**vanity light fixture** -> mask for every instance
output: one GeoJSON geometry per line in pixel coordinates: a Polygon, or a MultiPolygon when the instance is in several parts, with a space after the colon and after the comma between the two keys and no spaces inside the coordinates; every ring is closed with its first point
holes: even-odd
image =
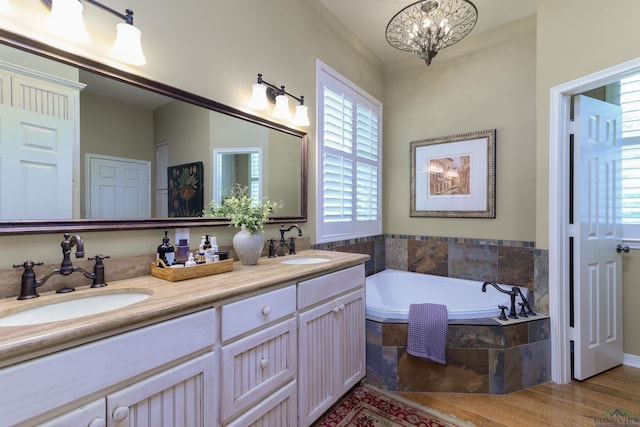
{"type": "MultiPolygon", "coordinates": [[[[90,41],[82,16],[83,4],[80,0],[41,0],[51,11],[46,24],[48,29],[59,37],[69,41],[86,44],[90,41]]],[[[133,13],[132,9],[126,9],[125,13],[121,13],[95,0],[82,0],[114,15],[125,21],[116,25],[117,32],[115,41],[110,53],[113,57],[125,63],[133,65],[144,65],[146,61],[141,44],[141,31],[133,25],[133,13]]]]}
{"type": "Polygon", "coordinates": [[[298,126],[309,126],[310,122],[308,116],[308,107],[304,105],[304,96],[297,97],[285,91],[285,85],[279,87],[267,82],[262,79],[262,74],[258,73],[257,83],[252,85],[252,95],[248,105],[255,110],[263,110],[269,108],[268,100],[275,104],[273,116],[279,119],[287,119],[291,118],[291,112],[289,108],[289,96],[300,103],[296,107],[296,111],[293,119],[293,123],[298,126]]]}
{"type": "Polygon", "coordinates": [[[389,22],[386,29],[386,40],[392,46],[400,50],[418,53],[428,66],[439,51],[460,41],[470,33],[476,24],[478,17],[477,8],[470,0],[421,0],[407,6],[398,12],[389,22]]]}

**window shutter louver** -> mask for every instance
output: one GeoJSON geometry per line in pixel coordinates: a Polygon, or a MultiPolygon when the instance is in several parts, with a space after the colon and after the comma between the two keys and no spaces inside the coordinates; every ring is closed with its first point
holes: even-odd
{"type": "Polygon", "coordinates": [[[620,103],[622,111],[622,136],[623,140],[622,161],[622,207],[623,239],[628,240],[640,240],[640,74],[620,80],[620,103]]]}
{"type": "Polygon", "coordinates": [[[324,75],[319,71],[318,99],[322,101],[318,108],[319,125],[318,158],[321,159],[318,195],[318,242],[379,234],[381,230],[380,171],[380,119],[381,105],[363,96],[360,91],[344,83],[344,78],[337,80],[332,76],[324,75]]]}

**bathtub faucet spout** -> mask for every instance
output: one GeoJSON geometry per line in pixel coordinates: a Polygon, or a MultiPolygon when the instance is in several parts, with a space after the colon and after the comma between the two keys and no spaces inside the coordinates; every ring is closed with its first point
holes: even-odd
{"type": "MultiPolygon", "coordinates": [[[[511,290],[506,290],[504,289],[494,282],[490,281],[485,281],[482,285],[482,292],[486,292],[487,285],[491,285],[499,291],[506,294],[510,295],[510,311],[508,317],[511,318],[516,319],[518,318],[516,310],[516,299],[517,295],[523,296],[518,286],[513,286],[511,290]]],[[[524,302],[524,297],[522,297],[522,298],[524,302]]]]}

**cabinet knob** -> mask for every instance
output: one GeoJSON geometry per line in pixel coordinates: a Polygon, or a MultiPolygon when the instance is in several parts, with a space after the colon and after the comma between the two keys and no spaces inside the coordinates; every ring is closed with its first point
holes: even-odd
{"type": "Polygon", "coordinates": [[[333,312],[335,313],[339,313],[340,309],[339,306],[337,306],[333,308],[333,312]]]}
{"type": "Polygon", "coordinates": [[[89,423],[88,427],[106,427],[106,423],[105,419],[101,418],[95,418],[89,423]]]}
{"type": "Polygon", "coordinates": [[[271,310],[270,306],[264,306],[262,309],[262,313],[264,316],[268,316],[270,314],[271,310]]]}
{"type": "Polygon", "coordinates": [[[340,304],[339,306],[339,310],[342,311],[346,308],[345,307],[344,304],[340,304]]]}
{"type": "Polygon", "coordinates": [[[264,369],[264,368],[268,367],[269,363],[269,360],[266,358],[262,358],[260,362],[260,367],[264,369]]]}
{"type": "Polygon", "coordinates": [[[113,412],[112,417],[114,421],[119,422],[125,420],[129,415],[129,408],[127,407],[120,406],[115,408],[113,412]]]}

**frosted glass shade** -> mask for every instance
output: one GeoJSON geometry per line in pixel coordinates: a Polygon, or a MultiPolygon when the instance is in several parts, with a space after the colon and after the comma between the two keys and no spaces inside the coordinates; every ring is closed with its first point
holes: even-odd
{"type": "Polygon", "coordinates": [[[258,110],[263,110],[268,108],[268,102],[266,92],[267,87],[261,84],[257,83],[252,85],[252,95],[249,102],[249,106],[253,109],[258,110]]]}
{"type": "Polygon", "coordinates": [[[309,118],[308,115],[308,107],[304,105],[300,105],[296,106],[296,111],[293,119],[293,123],[298,126],[309,126],[310,124],[309,118]]]}
{"type": "Polygon", "coordinates": [[[276,104],[273,115],[274,118],[283,119],[287,119],[291,118],[291,114],[288,103],[289,99],[286,95],[278,95],[276,98],[276,104]]]}
{"type": "Polygon", "coordinates": [[[141,31],[132,25],[125,23],[118,23],[116,39],[112,48],[111,53],[113,57],[125,63],[133,65],[143,65],[146,63],[146,59],[143,53],[141,43],[141,31]]]}
{"type": "Polygon", "coordinates": [[[58,37],[66,40],[84,44],[88,43],[90,39],[85,27],[82,14],[83,10],[83,5],[77,0],[52,0],[51,11],[47,20],[46,25],[47,30],[54,34],[58,37]]]}
{"type": "Polygon", "coordinates": [[[0,14],[7,14],[11,12],[11,6],[8,0],[0,0],[0,14]]]}

